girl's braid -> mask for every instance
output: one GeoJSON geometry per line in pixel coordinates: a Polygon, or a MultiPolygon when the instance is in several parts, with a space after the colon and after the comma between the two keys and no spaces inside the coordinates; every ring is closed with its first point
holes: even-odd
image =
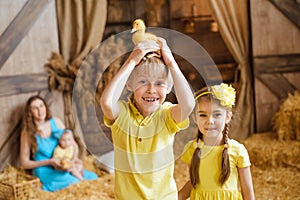
{"type": "Polygon", "coordinates": [[[230,174],[230,166],[228,150],[229,147],[228,142],[229,124],[225,124],[225,127],[223,133],[224,144],[224,148],[222,154],[222,159],[221,168],[222,170],[219,179],[220,184],[223,185],[227,180],[230,174]]]}
{"type": "Polygon", "coordinates": [[[199,141],[200,143],[202,139],[203,141],[203,135],[198,129],[197,140],[196,138],[197,146],[194,152],[191,163],[189,171],[191,183],[193,185],[194,189],[199,182],[200,182],[199,170],[201,154],[201,148],[199,146],[199,141]]]}

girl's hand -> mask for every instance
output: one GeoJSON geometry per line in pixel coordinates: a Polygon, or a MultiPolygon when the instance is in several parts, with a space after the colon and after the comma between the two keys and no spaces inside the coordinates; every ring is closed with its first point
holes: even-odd
{"type": "Polygon", "coordinates": [[[143,59],[146,54],[152,52],[156,51],[160,49],[160,44],[153,40],[146,40],[137,44],[130,55],[128,59],[129,60],[131,60],[136,65],[143,59]]]}
{"type": "Polygon", "coordinates": [[[164,38],[158,37],[157,43],[159,44],[161,51],[163,59],[165,63],[169,68],[172,67],[175,62],[176,62],[170,49],[168,45],[167,44],[166,40],[164,38]]]}

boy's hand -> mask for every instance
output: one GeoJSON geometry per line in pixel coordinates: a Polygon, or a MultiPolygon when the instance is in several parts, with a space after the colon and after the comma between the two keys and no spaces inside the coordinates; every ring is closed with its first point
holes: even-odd
{"type": "Polygon", "coordinates": [[[129,61],[130,59],[132,63],[133,61],[136,66],[142,59],[143,59],[146,54],[150,52],[154,52],[160,49],[160,45],[155,41],[151,40],[146,40],[137,44],[130,55],[128,59],[129,61]]]}
{"type": "Polygon", "coordinates": [[[166,40],[164,38],[158,37],[157,43],[159,44],[162,54],[163,59],[166,65],[170,68],[172,67],[174,63],[176,63],[172,53],[168,45],[167,44],[166,40]]]}

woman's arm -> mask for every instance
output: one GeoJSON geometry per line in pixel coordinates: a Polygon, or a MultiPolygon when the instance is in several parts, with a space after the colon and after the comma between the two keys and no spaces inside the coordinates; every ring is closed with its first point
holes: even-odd
{"type": "Polygon", "coordinates": [[[72,160],[80,159],[79,158],[79,146],[75,139],[73,139],[73,146],[74,150],[72,160]]]}
{"type": "Polygon", "coordinates": [[[187,81],[176,62],[169,47],[168,46],[165,39],[161,38],[159,38],[159,43],[160,41],[162,55],[165,63],[168,67],[172,76],[172,80],[173,78],[175,92],[178,103],[177,105],[172,108],[172,116],[174,120],[178,123],[184,120],[189,116],[193,109],[195,105],[194,95],[193,94],[189,85],[187,81]]]}
{"type": "Polygon", "coordinates": [[[193,187],[190,181],[188,181],[180,190],[178,193],[178,200],[185,200],[189,198],[190,197],[190,193],[193,187]]]}
{"type": "Polygon", "coordinates": [[[251,174],[250,167],[246,167],[244,168],[238,168],[239,178],[241,184],[241,188],[243,197],[244,200],[253,200],[255,199],[254,194],[253,186],[252,182],[252,178],[251,174]]]}
{"type": "Polygon", "coordinates": [[[40,161],[35,161],[30,159],[31,149],[30,139],[28,134],[24,131],[23,130],[21,134],[20,149],[20,159],[21,167],[24,169],[33,169],[41,166],[50,165],[55,166],[59,166],[59,164],[57,160],[55,159],[51,159],[40,161]]]}
{"type": "Polygon", "coordinates": [[[108,119],[113,120],[119,115],[119,106],[117,103],[120,97],[128,79],[131,73],[134,68],[148,52],[150,52],[155,51],[159,49],[159,46],[155,41],[149,40],[138,43],[119,71],[105,88],[102,94],[100,99],[100,103],[102,110],[104,114],[108,119]]]}
{"type": "Polygon", "coordinates": [[[53,118],[55,122],[57,127],[61,129],[65,129],[65,125],[64,124],[59,118],[55,117],[53,117],[53,118]]]}

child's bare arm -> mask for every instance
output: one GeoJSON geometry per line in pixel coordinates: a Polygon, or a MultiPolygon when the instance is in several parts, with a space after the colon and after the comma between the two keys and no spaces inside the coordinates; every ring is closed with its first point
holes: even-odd
{"type": "Polygon", "coordinates": [[[187,81],[176,62],[169,47],[168,46],[165,39],[161,38],[159,38],[159,42],[161,46],[161,50],[164,61],[170,70],[173,79],[175,92],[178,103],[177,105],[173,107],[172,112],[172,116],[174,120],[178,123],[184,120],[189,116],[193,109],[195,105],[195,102],[193,94],[189,85],[187,81]]]}
{"type": "Polygon", "coordinates": [[[251,174],[250,167],[247,167],[243,168],[238,168],[240,183],[241,183],[241,187],[242,191],[243,199],[248,200],[253,200],[255,199],[254,194],[253,186],[252,182],[252,178],[251,174]]]}
{"type": "Polygon", "coordinates": [[[179,190],[178,195],[178,200],[185,200],[189,198],[190,197],[190,193],[193,187],[190,181],[189,181],[179,190]]]}
{"type": "Polygon", "coordinates": [[[149,40],[142,42],[138,43],[119,71],[105,88],[103,92],[101,97],[100,102],[101,107],[104,114],[108,119],[113,120],[119,115],[119,107],[117,103],[120,97],[128,79],[130,75],[130,74],[134,68],[141,60],[147,53],[159,50],[159,46],[155,41],[149,40]]]}

